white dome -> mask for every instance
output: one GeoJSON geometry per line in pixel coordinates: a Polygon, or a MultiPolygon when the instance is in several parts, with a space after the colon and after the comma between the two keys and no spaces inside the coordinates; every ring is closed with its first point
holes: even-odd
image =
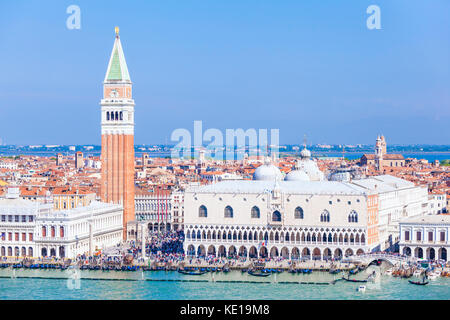
{"type": "Polygon", "coordinates": [[[293,170],[287,174],[284,180],[287,181],[310,181],[310,179],[308,175],[303,171],[299,170],[293,170]]]}
{"type": "Polygon", "coordinates": [[[319,169],[315,161],[314,161],[310,159],[303,159],[299,161],[297,165],[298,169],[304,171],[308,176],[311,181],[320,181],[324,180],[324,176],[323,172],[319,169]]]}
{"type": "Polygon", "coordinates": [[[305,159],[306,158],[310,158],[311,156],[311,152],[305,147],[300,153],[301,158],[305,159]]]}
{"type": "Polygon", "coordinates": [[[253,180],[280,180],[283,178],[283,174],[281,172],[275,165],[271,164],[265,164],[260,166],[255,170],[255,171],[253,175],[253,180]]]}

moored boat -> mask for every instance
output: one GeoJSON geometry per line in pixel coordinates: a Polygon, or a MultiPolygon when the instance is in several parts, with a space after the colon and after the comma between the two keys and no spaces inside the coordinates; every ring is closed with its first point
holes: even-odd
{"type": "Polygon", "coordinates": [[[409,283],[416,285],[426,285],[430,282],[428,281],[422,281],[424,282],[417,281],[409,280],[408,279],[409,283]]]}
{"type": "Polygon", "coordinates": [[[178,269],[178,272],[182,274],[189,275],[202,275],[208,272],[206,271],[200,271],[184,270],[178,269]]]}
{"type": "Polygon", "coordinates": [[[263,272],[262,270],[260,271],[254,271],[250,270],[249,272],[248,270],[248,274],[253,276],[262,277],[266,277],[270,276],[271,273],[269,272],[263,272]]]}

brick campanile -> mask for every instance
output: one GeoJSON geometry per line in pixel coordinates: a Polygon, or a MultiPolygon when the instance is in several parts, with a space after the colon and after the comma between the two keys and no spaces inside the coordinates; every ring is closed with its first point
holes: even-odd
{"type": "Polygon", "coordinates": [[[132,98],[132,86],[120,40],[118,27],[115,28],[115,40],[103,85],[103,98],[101,101],[101,116],[102,148],[101,159],[102,163],[101,174],[101,198],[103,202],[122,203],[124,208],[123,223],[123,239],[126,240],[126,228],[129,221],[135,220],[134,200],[134,101],[132,98]]]}

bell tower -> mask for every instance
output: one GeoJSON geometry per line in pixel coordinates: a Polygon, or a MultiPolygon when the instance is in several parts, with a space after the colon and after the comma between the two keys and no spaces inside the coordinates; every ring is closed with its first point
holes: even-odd
{"type": "Polygon", "coordinates": [[[122,204],[124,208],[123,221],[123,239],[126,240],[126,228],[129,221],[135,220],[134,203],[134,108],[135,103],[132,97],[132,86],[119,35],[119,28],[116,26],[114,44],[103,84],[103,99],[101,99],[101,123],[102,143],[101,162],[102,160],[101,179],[101,198],[103,202],[122,204]]]}
{"type": "Polygon", "coordinates": [[[382,140],[379,135],[376,140],[375,149],[375,163],[376,169],[380,172],[382,171],[383,167],[383,149],[382,140]]]}

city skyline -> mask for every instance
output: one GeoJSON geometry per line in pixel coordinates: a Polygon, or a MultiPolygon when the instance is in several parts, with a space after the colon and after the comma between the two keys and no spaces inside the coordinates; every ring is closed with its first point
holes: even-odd
{"type": "Polygon", "coordinates": [[[67,2],[55,5],[31,3],[18,2],[1,5],[8,14],[0,23],[0,30],[6,49],[0,53],[0,58],[9,63],[3,67],[8,77],[3,79],[1,92],[6,108],[0,109],[0,114],[6,121],[0,130],[0,136],[5,143],[19,145],[46,144],[100,144],[98,102],[101,79],[107,66],[108,44],[115,26],[120,25],[124,49],[128,57],[130,74],[134,81],[136,106],[136,144],[171,144],[170,135],[177,127],[192,130],[194,120],[202,120],[207,128],[227,129],[280,128],[280,144],[300,144],[305,133],[312,144],[371,144],[376,135],[383,133],[391,144],[445,144],[449,139],[449,133],[441,130],[450,119],[449,107],[448,25],[444,13],[449,4],[442,1],[431,7],[416,1],[408,1],[407,6],[378,0],[381,11],[382,30],[367,30],[366,25],[368,0],[341,6],[327,2],[314,6],[289,2],[279,5],[252,2],[246,3],[209,4],[204,8],[197,2],[189,5],[152,3],[118,11],[114,4],[107,8],[80,0],[81,30],[66,29],[67,2]]]}

